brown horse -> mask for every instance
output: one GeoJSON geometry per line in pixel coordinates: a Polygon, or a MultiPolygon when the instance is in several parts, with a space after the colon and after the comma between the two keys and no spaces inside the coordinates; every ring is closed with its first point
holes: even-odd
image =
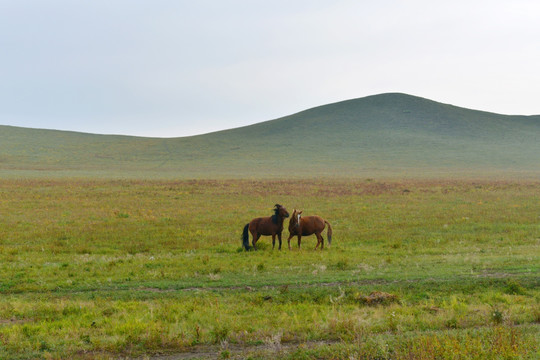
{"type": "Polygon", "coordinates": [[[329,246],[331,244],[332,236],[332,229],[330,223],[319,216],[309,216],[301,217],[302,211],[297,211],[295,208],[289,223],[289,233],[288,244],[289,250],[291,249],[290,240],[295,234],[298,238],[298,247],[300,248],[302,236],[308,236],[314,234],[316,235],[318,241],[315,248],[316,250],[320,244],[322,250],[324,246],[324,239],[321,234],[327,223],[328,227],[327,233],[329,246]]]}
{"type": "Polygon", "coordinates": [[[282,241],[281,236],[283,229],[283,222],[285,218],[289,217],[289,214],[283,206],[276,204],[274,210],[274,215],[267,217],[261,217],[251,220],[244,228],[242,237],[243,245],[246,250],[249,250],[249,238],[248,229],[253,238],[252,244],[254,249],[256,250],[256,243],[261,235],[267,236],[271,235],[273,248],[275,247],[275,237],[278,236],[279,244],[279,249],[281,250],[282,241]]]}

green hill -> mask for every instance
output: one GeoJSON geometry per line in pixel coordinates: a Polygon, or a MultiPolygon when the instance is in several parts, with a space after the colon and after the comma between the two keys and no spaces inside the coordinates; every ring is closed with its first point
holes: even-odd
{"type": "Polygon", "coordinates": [[[540,177],[540,116],[510,116],[466,109],[404,94],[391,93],[350,100],[309,109],[289,116],[249,126],[197,136],[167,139],[101,135],[0,126],[0,174],[7,176],[85,176],[190,178],[205,177],[278,177],[319,176],[407,176],[411,177],[434,176],[519,176],[540,177]]]}

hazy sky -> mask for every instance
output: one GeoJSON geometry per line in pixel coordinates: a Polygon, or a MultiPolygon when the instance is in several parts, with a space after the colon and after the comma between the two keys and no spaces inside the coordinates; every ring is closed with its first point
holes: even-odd
{"type": "Polygon", "coordinates": [[[535,0],[444,1],[426,0],[390,1],[242,0],[88,0],[0,0],[0,124],[98,133],[174,137],[236,127],[276,118],[319,105],[386,92],[402,92],[464,107],[508,114],[540,114],[540,2],[535,0]]]}

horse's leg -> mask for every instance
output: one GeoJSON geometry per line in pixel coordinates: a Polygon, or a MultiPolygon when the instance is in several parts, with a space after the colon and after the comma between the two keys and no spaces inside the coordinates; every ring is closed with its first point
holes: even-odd
{"type": "Polygon", "coordinates": [[[281,232],[278,232],[277,237],[279,241],[279,250],[281,250],[281,232]]]}
{"type": "Polygon", "coordinates": [[[252,242],[254,250],[256,250],[256,243],[260,236],[257,232],[256,230],[252,232],[253,241],[252,242]]]}
{"type": "Polygon", "coordinates": [[[316,246],[315,249],[316,250],[319,246],[320,244],[321,246],[321,250],[323,249],[324,245],[324,240],[322,236],[321,237],[321,233],[318,232],[314,234],[316,235],[318,241],[316,246]]]}
{"type": "Polygon", "coordinates": [[[301,234],[300,234],[296,237],[298,237],[298,246],[300,250],[301,244],[301,234]]]}
{"type": "Polygon", "coordinates": [[[276,234],[272,234],[272,249],[276,248],[275,247],[275,238],[276,234]]]}
{"type": "Polygon", "coordinates": [[[290,234],[287,240],[288,244],[289,251],[290,249],[291,251],[290,240],[293,236],[294,235],[290,234]]]}

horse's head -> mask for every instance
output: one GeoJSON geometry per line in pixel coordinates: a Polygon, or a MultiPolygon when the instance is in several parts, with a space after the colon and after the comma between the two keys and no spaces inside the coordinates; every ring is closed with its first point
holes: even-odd
{"type": "Polygon", "coordinates": [[[296,211],[296,213],[294,215],[295,220],[297,227],[300,223],[300,221],[301,215],[303,211],[296,211]]]}
{"type": "Polygon", "coordinates": [[[289,224],[289,228],[298,227],[299,225],[302,212],[303,211],[298,211],[295,209],[294,208],[289,224]]]}
{"type": "Polygon", "coordinates": [[[289,213],[287,212],[286,208],[279,204],[276,204],[275,207],[274,212],[275,210],[275,215],[281,217],[281,218],[285,218],[289,217],[289,213]]]}

